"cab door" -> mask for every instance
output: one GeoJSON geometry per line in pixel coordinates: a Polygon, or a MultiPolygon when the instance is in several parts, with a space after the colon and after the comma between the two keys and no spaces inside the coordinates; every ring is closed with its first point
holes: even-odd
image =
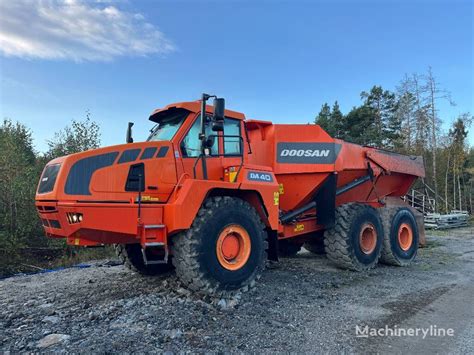
{"type": "MultiPolygon", "coordinates": [[[[203,179],[202,162],[202,158],[198,159],[201,154],[201,140],[198,138],[201,130],[201,115],[198,114],[193,124],[181,141],[179,148],[182,159],[184,170],[189,176],[194,177],[194,170],[196,173],[196,179],[203,179]]],[[[220,151],[221,151],[220,136],[217,132],[213,132],[211,128],[211,123],[209,119],[206,125],[206,136],[213,137],[214,143],[209,149],[210,155],[206,156],[206,160],[208,179],[211,180],[223,180],[223,168],[221,160],[220,151]]]]}
{"type": "Polygon", "coordinates": [[[224,179],[231,182],[236,181],[236,176],[240,171],[240,169],[243,164],[244,145],[244,141],[242,138],[243,124],[242,120],[226,117],[224,121],[224,127],[221,150],[222,150],[222,164],[228,175],[224,179]]]}

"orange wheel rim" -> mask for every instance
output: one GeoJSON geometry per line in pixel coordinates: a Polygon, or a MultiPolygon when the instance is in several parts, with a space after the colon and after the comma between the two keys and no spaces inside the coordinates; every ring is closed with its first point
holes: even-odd
{"type": "Polygon", "coordinates": [[[234,271],[243,267],[249,259],[251,250],[251,242],[250,237],[246,230],[239,225],[233,224],[224,228],[218,237],[216,247],[216,255],[221,266],[228,270],[234,271]]]}
{"type": "Polygon", "coordinates": [[[402,223],[399,228],[398,231],[398,243],[400,247],[403,251],[407,251],[412,246],[413,240],[413,233],[412,229],[410,225],[406,223],[402,223]]]}
{"type": "Polygon", "coordinates": [[[374,225],[370,223],[366,223],[362,226],[361,231],[359,237],[360,248],[364,254],[370,254],[375,250],[377,242],[377,233],[374,225]]]}

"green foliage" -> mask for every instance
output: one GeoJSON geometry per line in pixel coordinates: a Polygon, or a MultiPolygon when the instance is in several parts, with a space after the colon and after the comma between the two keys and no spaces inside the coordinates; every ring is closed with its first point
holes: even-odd
{"type": "Polygon", "coordinates": [[[376,85],[360,94],[361,104],[352,108],[345,116],[340,110],[337,101],[331,109],[326,102],[314,120],[334,138],[340,138],[353,143],[381,148],[405,154],[420,155],[424,158],[426,177],[423,182],[434,188],[434,197],[437,202],[437,208],[449,211],[454,208],[474,211],[473,195],[474,191],[474,153],[466,141],[467,131],[474,118],[468,114],[463,114],[454,122],[450,132],[442,132],[442,120],[437,109],[439,101],[444,100],[452,103],[449,92],[441,89],[430,68],[425,75],[414,74],[405,76],[397,87],[395,93],[376,85]]]}
{"type": "Polygon", "coordinates": [[[69,125],[62,130],[56,132],[53,139],[48,142],[48,151],[45,156],[50,159],[70,154],[98,148],[100,145],[100,128],[98,124],[91,119],[89,112],[86,112],[86,118],[82,121],[73,120],[70,127],[69,125]]]}
{"type": "Polygon", "coordinates": [[[315,119],[315,123],[321,126],[326,132],[332,136],[334,133],[334,126],[332,121],[331,120],[331,110],[330,106],[326,103],[324,103],[321,108],[320,112],[319,113],[316,117],[315,119]]]}
{"type": "Polygon", "coordinates": [[[377,129],[374,122],[374,113],[372,108],[366,105],[361,105],[361,106],[353,108],[347,115],[345,119],[346,125],[346,132],[343,138],[348,141],[363,145],[376,145],[379,143],[381,138],[377,137],[377,129]]]}
{"type": "Polygon", "coordinates": [[[0,247],[10,249],[15,247],[38,243],[37,236],[42,234],[34,203],[35,190],[38,182],[39,171],[36,161],[36,156],[32,146],[31,132],[22,124],[5,119],[0,127],[0,243],[0,247]]]}
{"type": "Polygon", "coordinates": [[[339,105],[337,101],[336,100],[332,108],[331,116],[331,121],[333,122],[334,126],[334,137],[339,138],[343,138],[346,133],[347,130],[346,125],[345,118],[343,114],[340,109],[339,105]]]}
{"type": "MultiPolygon", "coordinates": [[[[100,143],[100,130],[98,124],[91,120],[89,112],[84,121],[73,120],[71,125],[56,133],[52,140],[48,142],[49,148],[48,152],[44,155],[37,154],[33,148],[31,131],[21,123],[6,119],[0,126],[0,255],[6,263],[0,263],[0,270],[17,270],[17,265],[25,256],[25,251],[31,248],[44,247],[48,248],[52,247],[56,250],[63,250],[62,255],[71,255],[71,248],[66,247],[64,240],[48,239],[44,237],[44,232],[39,219],[34,202],[36,190],[42,171],[47,162],[56,157],[99,147],[100,143]]],[[[41,262],[37,257],[36,261],[41,262]]]]}
{"type": "Polygon", "coordinates": [[[337,138],[343,138],[345,134],[345,118],[340,110],[338,102],[336,101],[333,106],[331,111],[330,106],[326,103],[323,104],[320,112],[315,119],[315,123],[319,125],[331,136],[337,138]]]}

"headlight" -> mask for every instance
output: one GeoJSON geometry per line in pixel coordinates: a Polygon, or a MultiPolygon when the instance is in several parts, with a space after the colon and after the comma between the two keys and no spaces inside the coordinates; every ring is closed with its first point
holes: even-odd
{"type": "Polygon", "coordinates": [[[80,213],[76,213],[68,212],[66,213],[69,224],[74,224],[82,222],[83,218],[83,215],[80,213]]]}

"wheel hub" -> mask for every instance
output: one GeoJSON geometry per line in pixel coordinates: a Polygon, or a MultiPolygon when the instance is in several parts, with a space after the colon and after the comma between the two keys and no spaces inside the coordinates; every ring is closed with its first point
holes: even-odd
{"type": "Polygon", "coordinates": [[[413,233],[412,229],[410,225],[406,223],[402,223],[399,228],[398,233],[398,243],[400,247],[403,251],[407,251],[412,246],[413,240],[413,233]]]}
{"type": "Polygon", "coordinates": [[[224,239],[222,243],[222,252],[225,259],[229,261],[235,259],[235,257],[239,254],[240,248],[238,236],[234,234],[229,234],[224,237],[224,239]]]}
{"type": "Polygon", "coordinates": [[[243,267],[249,259],[251,248],[251,242],[250,237],[246,230],[242,226],[233,224],[228,226],[222,230],[217,239],[216,248],[216,252],[217,258],[221,266],[229,270],[234,271],[243,267]]]}
{"type": "Polygon", "coordinates": [[[374,225],[371,223],[366,223],[362,226],[361,231],[359,237],[359,242],[361,251],[365,254],[370,254],[375,250],[377,242],[377,232],[374,225]]]}

